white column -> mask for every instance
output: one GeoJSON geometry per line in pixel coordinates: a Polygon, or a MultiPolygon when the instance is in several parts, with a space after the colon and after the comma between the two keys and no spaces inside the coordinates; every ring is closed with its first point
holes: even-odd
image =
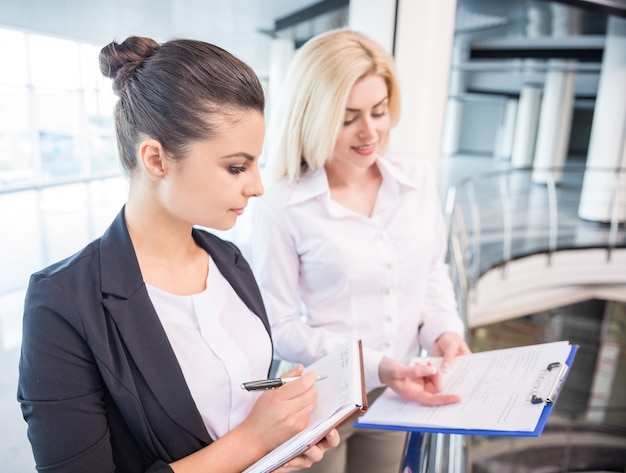
{"type": "MultiPolygon", "coordinates": [[[[511,165],[515,168],[522,168],[531,167],[533,163],[541,103],[543,84],[525,84],[521,87],[512,148],[511,165]]],[[[527,10],[526,34],[530,39],[548,35],[550,31],[549,22],[549,6],[545,4],[531,4],[527,10]]],[[[524,69],[530,74],[534,74],[536,68],[544,63],[543,59],[528,58],[523,60],[524,69]]]]}
{"type": "Polygon", "coordinates": [[[358,31],[362,32],[385,48],[389,53],[393,53],[393,48],[395,32],[396,0],[350,0],[349,5],[349,28],[358,31]]]}
{"type": "Polygon", "coordinates": [[[456,0],[399,0],[395,43],[396,49],[395,55],[402,95],[402,116],[399,124],[391,135],[390,149],[394,151],[415,153],[433,162],[433,167],[438,170],[441,153],[445,111],[447,102],[456,9],[456,0]]]}
{"type": "MultiPolygon", "coordinates": [[[[546,75],[544,92],[540,112],[534,161],[533,182],[538,183],[545,183],[547,179],[547,172],[541,169],[564,166],[566,160],[570,134],[574,99],[575,73],[570,71],[563,70],[571,61],[553,59],[548,62],[548,71],[546,75]]],[[[552,173],[556,183],[560,182],[563,173],[557,171],[552,173]]]]}
{"type": "Polygon", "coordinates": [[[593,171],[593,169],[605,169],[626,168],[626,19],[614,16],[610,16],[608,23],[606,41],[603,56],[602,66],[592,125],[585,175],[579,208],[579,216],[585,219],[606,222],[610,221],[612,213],[617,212],[614,216],[621,222],[626,221],[626,173],[611,175],[604,172],[593,171]]]}
{"type": "Polygon", "coordinates": [[[508,98],[502,107],[501,112],[501,119],[496,136],[496,142],[494,148],[494,157],[503,160],[507,160],[511,158],[513,141],[516,124],[516,120],[518,104],[518,100],[514,98],[508,98]]]}
{"type": "MultiPolygon", "coordinates": [[[[534,161],[534,167],[538,169],[533,173],[533,181],[537,183],[545,183],[548,177],[546,172],[542,172],[540,168],[563,167],[567,157],[575,93],[575,72],[566,69],[576,61],[553,59],[548,62],[548,70],[546,75],[544,93],[540,113],[536,147],[534,161]]],[[[551,17],[551,37],[561,37],[580,34],[581,28],[581,10],[561,3],[550,3],[551,17]]],[[[552,175],[556,183],[560,183],[563,173],[556,171],[552,175]]]]}
{"type": "Polygon", "coordinates": [[[517,110],[516,127],[514,134],[512,147],[511,164],[514,168],[523,168],[532,166],[536,141],[542,90],[541,86],[527,84],[522,86],[517,110]]]}
{"type": "Polygon", "coordinates": [[[293,40],[289,38],[278,38],[271,39],[270,58],[268,83],[267,118],[271,115],[272,106],[276,99],[282,92],[282,86],[287,70],[295,52],[295,45],[293,40]]]}
{"type": "Polygon", "coordinates": [[[454,38],[452,54],[452,65],[450,73],[449,97],[447,101],[442,142],[442,155],[449,156],[458,153],[459,145],[459,140],[463,107],[463,101],[459,96],[465,93],[466,89],[466,74],[454,67],[462,64],[468,60],[469,54],[469,45],[467,39],[461,36],[454,38]]]}

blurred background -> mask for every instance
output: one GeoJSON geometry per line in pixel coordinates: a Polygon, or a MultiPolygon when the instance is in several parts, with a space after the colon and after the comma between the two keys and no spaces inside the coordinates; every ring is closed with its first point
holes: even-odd
{"type": "MultiPolygon", "coordinates": [[[[268,116],[292,53],[310,37],[332,28],[355,27],[377,40],[396,56],[404,96],[402,124],[391,146],[403,151],[416,151],[435,163],[450,236],[449,262],[461,313],[468,325],[468,339],[475,351],[564,339],[580,345],[575,364],[542,439],[462,438],[462,466],[432,461],[428,471],[525,472],[589,471],[626,471],[626,395],[625,391],[626,291],[626,0],[323,0],[0,0],[0,427],[0,461],[3,470],[18,473],[35,471],[16,395],[16,386],[24,292],[31,273],[76,251],[103,232],[126,200],[127,182],[118,164],[112,113],[115,101],[109,82],[98,73],[98,52],[103,45],[135,34],[162,41],[180,37],[204,40],[223,47],[254,67],[268,95],[268,116]]],[[[252,230],[245,214],[233,230],[220,234],[238,244],[247,256],[252,230]]]]}

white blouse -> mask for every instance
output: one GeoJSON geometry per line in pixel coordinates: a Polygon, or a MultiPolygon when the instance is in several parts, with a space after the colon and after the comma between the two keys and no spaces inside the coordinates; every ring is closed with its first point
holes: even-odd
{"type": "Polygon", "coordinates": [[[303,175],[298,182],[282,181],[270,187],[254,204],[252,251],[252,265],[268,311],[277,358],[308,365],[350,338],[363,340],[367,389],[379,386],[378,365],[384,355],[406,362],[419,353],[420,345],[432,353],[435,341],[443,332],[452,331],[463,335],[463,324],[457,313],[456,302],[445,259],[447,240],[434,174],[427,161],[408,156],[379,158],[377,162],[383,177],[371,218],[356,213],[331,200],[325,169],[303,175]]]}
{"type": "Polygon", "coordinates": [[[209,433],[213,439],[219,438],[238,425],[247,417],[259,394],[240,389],[241,382],[265,378],[271,361],[272,349],[270,338],[262,322],[245,304],[223,276],[213,260],[209,257],[209,270],[205,289],[202,293],[186,296],[175,295],[146,284],[150,297],[167,335],[199,412],[209,433]]]}

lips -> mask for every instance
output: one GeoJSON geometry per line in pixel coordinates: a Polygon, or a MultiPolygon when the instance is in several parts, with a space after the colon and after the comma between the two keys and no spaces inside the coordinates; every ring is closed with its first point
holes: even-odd
{"type": "Polygon", "coordinates": [[[352,148],[354,151],[360,154],[364,155],[368,155],[374,152],[376,148],[376,143],[370,143],[372,144],[357,146],[352,148]]]}

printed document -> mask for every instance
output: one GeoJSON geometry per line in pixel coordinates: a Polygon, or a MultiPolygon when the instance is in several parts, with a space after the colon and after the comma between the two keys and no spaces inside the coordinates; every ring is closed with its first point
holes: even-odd
{"type": "MultiPolygon", "coordinates": [[[[564,365],[570,354],[572,347],[567,340],[521,347],[481,352],[456,357],[452,368],[446,373],[442,373],[443,385],[442,393],[458,394],[462,399],[460,403],[441,406],[429,407],[405,400],[388,388],[370,407],[367,413],[360,417],[356,425],[366,427],[387,426],[391,428],[418,427],[466,430],[521,431],[535,431],[546,403],[538,401],[547,399],[550,391],[563,379],[557,379],[559,373],[563,376],[564,370],[558,369],[564,365]],[[536,402],[532,403],[534,395],[536,402]]],[[[429,358],[436,364],[440,364],[441,358],[429,358]]]]}

